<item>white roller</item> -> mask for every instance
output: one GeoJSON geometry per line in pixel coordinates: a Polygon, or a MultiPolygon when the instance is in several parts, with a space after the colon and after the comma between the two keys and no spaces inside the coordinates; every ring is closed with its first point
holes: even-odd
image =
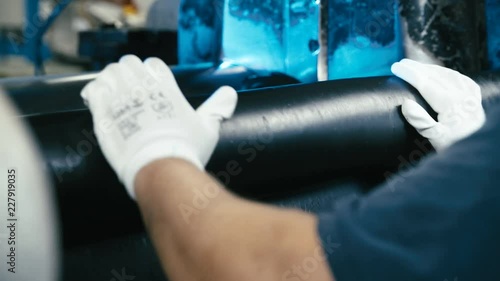
{"type": "Polygon", "coordinates": [[[30,132],[20,119],[16,118],[15,110],[0,90],[0,280],[19,281],[35,280],[40,281],[52,281],[59,280],[60,274],[60,244],[59,227],[56,212],[54,195],[41,158],[30,132]],[[10,214],[13,210],[9,210],[13,205],[8,206],[9,173],[14,181],[15,191],[10,197],[11,204],[15,201],[15,210],[13,218],[10,214]]]}

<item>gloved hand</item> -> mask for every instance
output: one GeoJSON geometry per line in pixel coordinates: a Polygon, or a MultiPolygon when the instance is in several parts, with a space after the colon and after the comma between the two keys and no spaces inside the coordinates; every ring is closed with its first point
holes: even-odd
{"type": "Polygon", "coordinates": [[[171,71],[160,59],[154,58],[147,59],[144,63],[137,57],[129,55],[122,58],[119,62],[107,66],[98,76],[96,80],[86,85],[81,94],[92,113],[95,133],[105,157],[125,186],[131,197],[135,199],[134,186],[135,177],[142,167],[157,159],[172,157],[185,159],[203,171],[219,140],[220,123],[233,115],[237,102],[237,94],[232,87],[222,87],[195,111],[187,101],[179,88],[171,71]]]}
{"type": "Polygon", "coordinates": [[[480,87],[470,78],[450,69],[435,65],[424,64],[404,58],[401,62],[395,63],[392,67],[392,73],[414,86],[438,115],[438,123],[415,101],[405,100],[402,106],[402,111],[405,118],[423,137],[428,138],[430,142],[438,152],[443,150],[456,142],[469,136],[479,130],[484,124],[486,119],[483,107],[480,87]]]}

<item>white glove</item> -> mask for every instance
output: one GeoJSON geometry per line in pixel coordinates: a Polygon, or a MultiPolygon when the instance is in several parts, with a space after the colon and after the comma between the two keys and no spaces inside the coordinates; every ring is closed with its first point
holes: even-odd
{"type": "Polygon", "coordinates": [[[237,94],[232,87],[222,87],[195,111],[187,101],[179,88],[171,71],[160,59],[154,58],[147,59],[144,63],[137,57],[129,55],[122,58],[119,63],[110,64],[99,74],[96,80],[88,84],[81,93],[93,116],[94,130],[105,157],[125,186],[131,197],[135,199],[134,186],[135,177],[142,167],[157,159],[172,157],[185,159],[203,170],[214,150],[219,139],[220,123],[233,115],[237,102],[237,94]]]}
{"type": "Polygon", "coordinates": [[[479,130],[484,124],[486,119],[483,107],[480,87],[470,78],[450,69],[435,65],[424,64],[404,58],[401,62],[395,63],[392,67],[392,73],[414,86],[438,115],[438,123],[418,104],[411,100],[405,100],[402,106],[402,112],[406,119],[423,137],[428,138],[430,142],[438,152],[467,137],[479,130]]]}

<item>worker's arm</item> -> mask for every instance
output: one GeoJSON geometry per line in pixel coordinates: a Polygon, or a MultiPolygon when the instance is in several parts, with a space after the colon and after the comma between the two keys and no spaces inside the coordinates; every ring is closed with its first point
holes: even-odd
{"type": "Polygon", "coordinates": [[[315,216],[303,212],[268,206],[244,200],[228,192],[210,176],[184,160],[176,159],[164,159],[152,163],[141,170],[136,179],[136,192],[139,205],[149,233],[164,267],[172,280],[218,280],[222,281],[247,280],[296,280],[289,276],[302,276],[308,280],[333,280],[321,243],[317,235],[317,221],[315,216]],[[303,264],[309,260],[315,262],[304,269],[303,264]]]}
{"type": "MultiPolygon", "coordinates": [[[[314,216],[298,211],[281,209],[250,202],[236,197],[226,191],[203,171],[218,141],[220,125],[223,120],[231,117],[236,106],[237,96],[233,88],[223,87],[196,110],[189,105],[177,85],[170,69],[158,59],[152,59],[142,63],[137,57],[126,56],[117,64],[110,65],[81,92],[92,113],[95,131],[103,152],[109,163],[125,186],[131,197],[138,200],[143,216],[162,262],[172,280],[332,280],[336,272],[332,274],[325,260],[325,251],[329,261],[337,254],[331,249],[333,241],[318,241],[318,223],[314,216]]],[[[424,134],[429,127],[436,127],[437,122],[433,121],[418,108],[413,112],[414,107],[404,113],[407,119],[424,134]]],[[[404,62],[395,68],[400,76],[408,80],[421,71],[414,71],[417,67],[404,62]]],[[[456,127],[444,125],[449,141],[456,140],[450,137],[456,127]]],[[[362,250],[348,255],[363,255],[362,250]]]]}
{"type": "Polygon", "coordinates": [[[221,280],[295,280],[290,276],[307,276],[308,280],[333,280],[317,234],[317,223],[314,216],[295,210],[287,210],[250,202],[237,197],[228,192],[203,170],[218,142],[220,124],[223,119],[230,118],[236,106],[237,96],[233,88],[223,87],[196,110],[191,107],[179,89],[170,69],[158,59],[151,59],[142,63],[136,56],[125,56],[119,63],[110,65],[95,80],[85,87],[82,94],[92,113],[95,131],[103,152],[132,198],[137,199],[148,230],[165,269],[171,280],[221,280]],[[309,267],[303,269],[304,261],[309,267]]]}

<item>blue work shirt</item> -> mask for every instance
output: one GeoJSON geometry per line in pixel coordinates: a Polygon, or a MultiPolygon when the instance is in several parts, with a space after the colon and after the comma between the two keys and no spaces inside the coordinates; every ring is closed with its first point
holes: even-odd
{"type": "Polygon", "coordinates": [[[403,281],[414,280],[437,281],[473,281],[500,280],[500,107],[489,113],[487,123],[480,131],[468,138],[459,142],[442,152],[424,159],[416,168],[406,171],[363,197],[350,199],[340,203],[331,212],[319,214],[319,224],[318,229],[325,253],[337,281],[403,281]]]}

